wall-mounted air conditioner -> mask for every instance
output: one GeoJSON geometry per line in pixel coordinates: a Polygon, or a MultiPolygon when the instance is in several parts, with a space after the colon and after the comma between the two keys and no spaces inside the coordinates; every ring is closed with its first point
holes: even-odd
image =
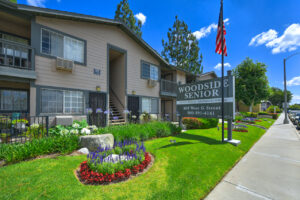
{"type": "Polygon", "coordinates": [[[61,58],[57,57],[56,62],[56,69],[58,70],[72,72],[74,67],[74,62],[70,60],[68,60],[61,58]]]}
{"type": "Polygon", "coordinates": [[[156,80],[148,79],[148,86],[151,87],[155,87],[157,85],[157,81],[156,80]]]}

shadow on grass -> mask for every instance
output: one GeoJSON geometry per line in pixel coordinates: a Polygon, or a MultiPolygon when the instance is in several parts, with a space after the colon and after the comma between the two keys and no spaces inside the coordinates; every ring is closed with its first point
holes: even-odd
{"type": "Polygon", "coordinates": [[[196,143],[188,142],[175,142],[177,143],[172,143],[161,147],[158,149],[161,149],[171,147],[179,146],[191,144],[195,144],[196,143]]]}
{"type": "Polygon", "coordinates": [[[221,142],[223,141],[212,139],[212,138],[199,135],[188,134],[186,133],[182,133],[180,134],[173,137],[175,137],[185,139],[192,140],[196,140],[200,142],[205,143],[209,145],[217,145],[226,144],[221,142]]]}

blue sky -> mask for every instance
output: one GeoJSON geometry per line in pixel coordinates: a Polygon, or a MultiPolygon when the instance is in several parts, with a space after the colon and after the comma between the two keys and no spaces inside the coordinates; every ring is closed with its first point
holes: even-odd
{"type": "MultiPolygon", "coordinates": [[[[283,88],[283,58],[300,51],[300,17],[299,13],[300,1],[296,0],[224,0],[224,19],[226,19],[226,39],[228,55],[225,59],[226,69],[232,69],[244,60],[247,56],[256,61],[264,62],[268,67],[267,75],[271,86],[283,88]]],[[[142,38],[160,53],[162,49],[161,41],[164,37],[166,39],[168,28],[172,26],[176,15],[187,23],[191,31],[194,32],[199,39],[200,50],[203,55],[203,60],[204,72],[215,70],[220,76],[220,70],[215,68],[221,62],[221,57],[214,53],[215,48],[216,28],[220,6],[219,0],[153,0],[149,1],[137,0],[129,0],[130,6],[133,11],[144,23],[142,28],[143,34],[142,38]]],[[[116,7],[120,0],[91,0],[87,1],[71,0],[18,0],[19,3],[55,9],[92,15],[109,18],[113,18],[116,7]]],[[[288,90],[291,90],[294,95],[292,103],[300,103],[300,55],[291,58],[287,62],[287,70],[288,90]]]]}

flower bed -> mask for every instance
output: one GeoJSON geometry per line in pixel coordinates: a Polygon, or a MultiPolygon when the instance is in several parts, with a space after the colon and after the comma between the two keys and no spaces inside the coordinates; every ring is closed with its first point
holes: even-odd
{"type": "Polygon", "coordinates": [[[150,163],[152,159],[149,153],[145,151],[144,143],[140,143],[128,141],[123,141],[125,142],[116,143],[114,148],[103,148],[99,147],[98,151],[89,153],[87,156],[88,160],[81,163],[77,174],[80,181],[85,184],[102,185],[107,184],[114,183],[126,180],[132,175],[135,175],[139,173],[144,171],[150,163]]]}

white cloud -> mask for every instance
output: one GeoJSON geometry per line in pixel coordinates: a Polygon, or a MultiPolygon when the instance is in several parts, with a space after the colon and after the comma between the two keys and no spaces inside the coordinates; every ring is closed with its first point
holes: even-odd
{"type": "MultiPolygon", "coordinates": [[[[193,32],[193,35],[197,38],[195,39],[199,40],[207,36],[213,31],[217,30],[218,25],[214,23],[210,24],[210,25],[206,27],[202,27],[200,30],[193,32]]],[[[229,18],[226,18],[224,21],[225,25],[229,25],[229,18]]]]}
{"type": "Polygon", "coordinates": [[[288,81],[287,80],[287,85],[290,86],[299,86],[300,84],[300,76],[296,77],[295,77],[288,81]]]}
{"type": "Polygon", "coordinates": [[[295,103],[300,104],[300,95],[297,95],[293,94],[293,98],[292,99],[291,104],[297,104],[295,103]]]}
{"type": "MultiPolygon", "coordinates": [[[[223,64],[219,63],[213,68],[217,70],[221,70],[222,65],[223,64]]],[[[230,63],[224,63],[224,69],[226,67],[230,68],[231,67],[230,63]]]]}
{"type": "Polygon", "coordinates": [[[277,33],[276,31],[271,29],[267,32],[264,32],[260,34],[251,39],[249,45],[259,46],[260,45],[265,44],[266,47],[271,48],[272,48],[272,53],[275,54],[288,51],[293,51],[297,49],[300,45],[300,24],[292,24],[288,27],[287,27],[283,34],[279,37],[278,38],[277,33]]]}
{"type": "Polygon", "coordinates": [[[45,1],[47,0],[27,0],[27,4],[32,6],[39,7],[45,7],[45,1]]]}
{"type": "Polygon", "coordinates": [[[135,15],[134,14],[135,18],[137,18],[140,22],[141,20],[141,22],[143,26],[146,21],[146,16],[142,13],[141,12],[139,13],[135,15]]]}
{"type": "Polygon", "coordinates": [[[249,46],[258,46],[266,43],[267,42],[271,41],[277,38],[278,33],[275,30],[271,29],[269,31],[265,32],[263,32],[259,34],[252,38],[249,44],[249,46]]]}

